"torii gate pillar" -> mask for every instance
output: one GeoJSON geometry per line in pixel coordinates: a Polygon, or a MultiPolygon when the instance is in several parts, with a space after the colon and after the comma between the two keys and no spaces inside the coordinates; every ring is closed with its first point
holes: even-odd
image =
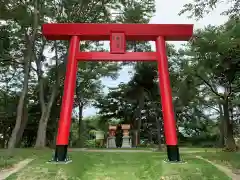
{"type": "Polygon", "coordinates": [[[67,150],[69,139],[69,135],[71,123],[71,118],[76,80],[77,67],[78,61],[84,60],[91,61],[157,61],[158,63],[159,83],[164,124],[165,140],[166,138],[168,160],[174,162],[180,161],[179,150],[177,140],[176,125],[171,92],[165,41],[185,41],[190,39],[193,33],[193,25],[189,24],[96,24],[78,23],[64,24],[43,24],[43,35],[50,40],[69,40],[70,43],[64,88],[64,92],[62,100],[61,112],[60,116],[54,161],[67,161],[67,150]],[[80,52],[80,40],[110,40],[110,52],[80,52]],[[126,52],[126,40],[133,41],[155,41],[157,52],[126,52]]]}

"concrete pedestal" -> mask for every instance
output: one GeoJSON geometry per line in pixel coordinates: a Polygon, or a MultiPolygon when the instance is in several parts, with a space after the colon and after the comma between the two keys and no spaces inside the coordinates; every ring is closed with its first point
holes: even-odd
{"type": "Polygon", "coordinates": [[[107,140],[107,148],[116,148],[116,142],[115,141],[116,137],[112,136],[114,137],[108,137],[107,140]]]}
{"type": "Polygon", "coordinates": [[[122,147],[123,148],[132,148],[131,137],[129,136],[123,136],[122,147]]]}

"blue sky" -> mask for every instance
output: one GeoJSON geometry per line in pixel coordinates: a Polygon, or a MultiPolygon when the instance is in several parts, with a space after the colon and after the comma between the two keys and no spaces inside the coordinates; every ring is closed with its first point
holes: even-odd
{"type": "MultiPolygon", "coordinates": [[[[156,12],[154,16],[149,23],[154,24],[183,24],[185,23],[190,24],[194,24],[194,29],[201,28],[210,24],[213,25],[220,25],[224,23],[227,19],[227,17],[221,16],[220,15],[221,12],[225,10],[228,6],[226,4],[222,4],[215,10],[200,21],[196,21],[193,19],[188,19],[186,15],[178,16],[179,11],[181,10],[183,5],[189,2],[191,2],[191,0],[156,0],[156,12]]],[[[102,80],[103,84],[107,87],[115,87],[122,82],[128,82],[132,76],[128,74],[130,73],[128,72],[132,70],[131,67],[125,67],[118,73],[120,74],[118,79],[116,80],[112,80],[109,78],[103,78],[102,80]]],[[[83,114],[84,117],[88,116],[95,115],[97,111],[94,107],[88,107],[84,109],[83,114]]],[[[181,44],[185,43],[183,42],[170,42],[173,43],[177,48],[181,47],[181,44]]]]}

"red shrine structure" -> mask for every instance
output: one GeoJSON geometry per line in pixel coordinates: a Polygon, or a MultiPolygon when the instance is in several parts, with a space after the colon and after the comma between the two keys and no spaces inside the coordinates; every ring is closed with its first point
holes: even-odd
{"type": "Polygon", "coordinates": [[[166,141],[168,160],[173,162],[180,161],[176,130],[175,113],[174,115],[173,107],[170,83],[166,50],[166,41],[188,41],[191,37],[193,33],[193,24],[99,24],[77,23],[63,23],[61,24],[44,24],[42,28],[43,35],[49,40],[68,40],[70,44],[68,54],[68,60],[66,70],[66,75],[64,85],[64,94],[62,100],[60,119],[59,122],[54,161],[68,161],[67,154],[67,150],[69,139],[69,134],[71,123],[71,117],[73,105],[75,87],[78,62],[85,61],[157,61],[158,65],[159,83],[164,124],[165,137],[166,141]],[[106,40],[110,40],[110,52],[80,52],[80,41],[84,40],[92,40],[97,41],[106,40]],[[126,41],[156,41],[156,52],[126,52],[126,41]]]}

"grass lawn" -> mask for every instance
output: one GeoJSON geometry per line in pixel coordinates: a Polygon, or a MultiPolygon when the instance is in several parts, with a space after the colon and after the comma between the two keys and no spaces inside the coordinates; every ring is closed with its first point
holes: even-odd
{"type": "Polygon", "coordinates": [[[87,149],[94,150],[98,149],[96,150],[144,150],[148,151],[153,149],[154,148],[142,147],[133,148],[135,147],[131,148],[107,148],[103,147],[105,148],[85,148],[87,149]]]}
{"type": "MultiPolygon", "coordinates": [[[[49,164],[45,163],[49,160],[51,154],[50,150],[33,155],[36,159],[21,171],[9,177],[7,180],[26,180],[30,179],[51,180],[55,179],[62,180],[193,180],[231,180],[226,175],[218,170],[213,166],[203,161],[190,156],[191,155],[183,155],[184,160],[188,163],[180,164],[174,164],[166,163],[162,160],[166,159],[165,153],[142,153],[138,152],[134,153],[100,152],[71,152],[70,155],[73,160],[72,163],[63,165],[49,164]]],[[[33,151],[37,153],[39,152],[33,151]]]]}
{"type": "Polygon", "coordinates": [[[181,153],[182,153],[197,152],[195,153],[200,152],[204,152],[206,153],[211,152],[215,153],[213,152],[220,152],[223,150],[220,148],[203,148],[189,147],[181,147],[179,148],[181,153]]]}
{"type": "Polygon", "coordinates": [[[208,153],[199,153],[198,155],[202,156],[202,157],[214,162],[227,166],[234,169],[239,169],[240,171],[240,152],[218,152],[216,153],[210,152],[208,153]]]}
{"type": "MultiPolygon", "coordinates": [[[[189,152],[193,153],[206,152],[204,153],[211,152],[216,152],[223,151],[219,148],[204,148],[188,147],[180,147],[179,150],[180,148],[180,153],[191,153],[189,152]]],[[[137,150],[144,151],[142,150],[147,151],[153,151],[158,148],[142,147],[139,147],[135,148],[108,148],[109,149],[103,148],[87,148],[85,149],[92,150],[122,150],[137,151],[137,150]]],[[[166,149],[164,149],[162,150],[166,152],[166,149]]]]}
{"type": "MultiPolygon", "coordinates": [[[[10,167],[14,164],[28,157],[32,157],[35,158],[41,155],[42,154],[44,154],[45,150],[44,151],[40,150],[30,149],[15,149],[10,151],[5,149],[0,149],[0,170],[6,168],[10,167]]],[[[52,151],[47,150],[46,152],[50,153],[52,151]]]]}

